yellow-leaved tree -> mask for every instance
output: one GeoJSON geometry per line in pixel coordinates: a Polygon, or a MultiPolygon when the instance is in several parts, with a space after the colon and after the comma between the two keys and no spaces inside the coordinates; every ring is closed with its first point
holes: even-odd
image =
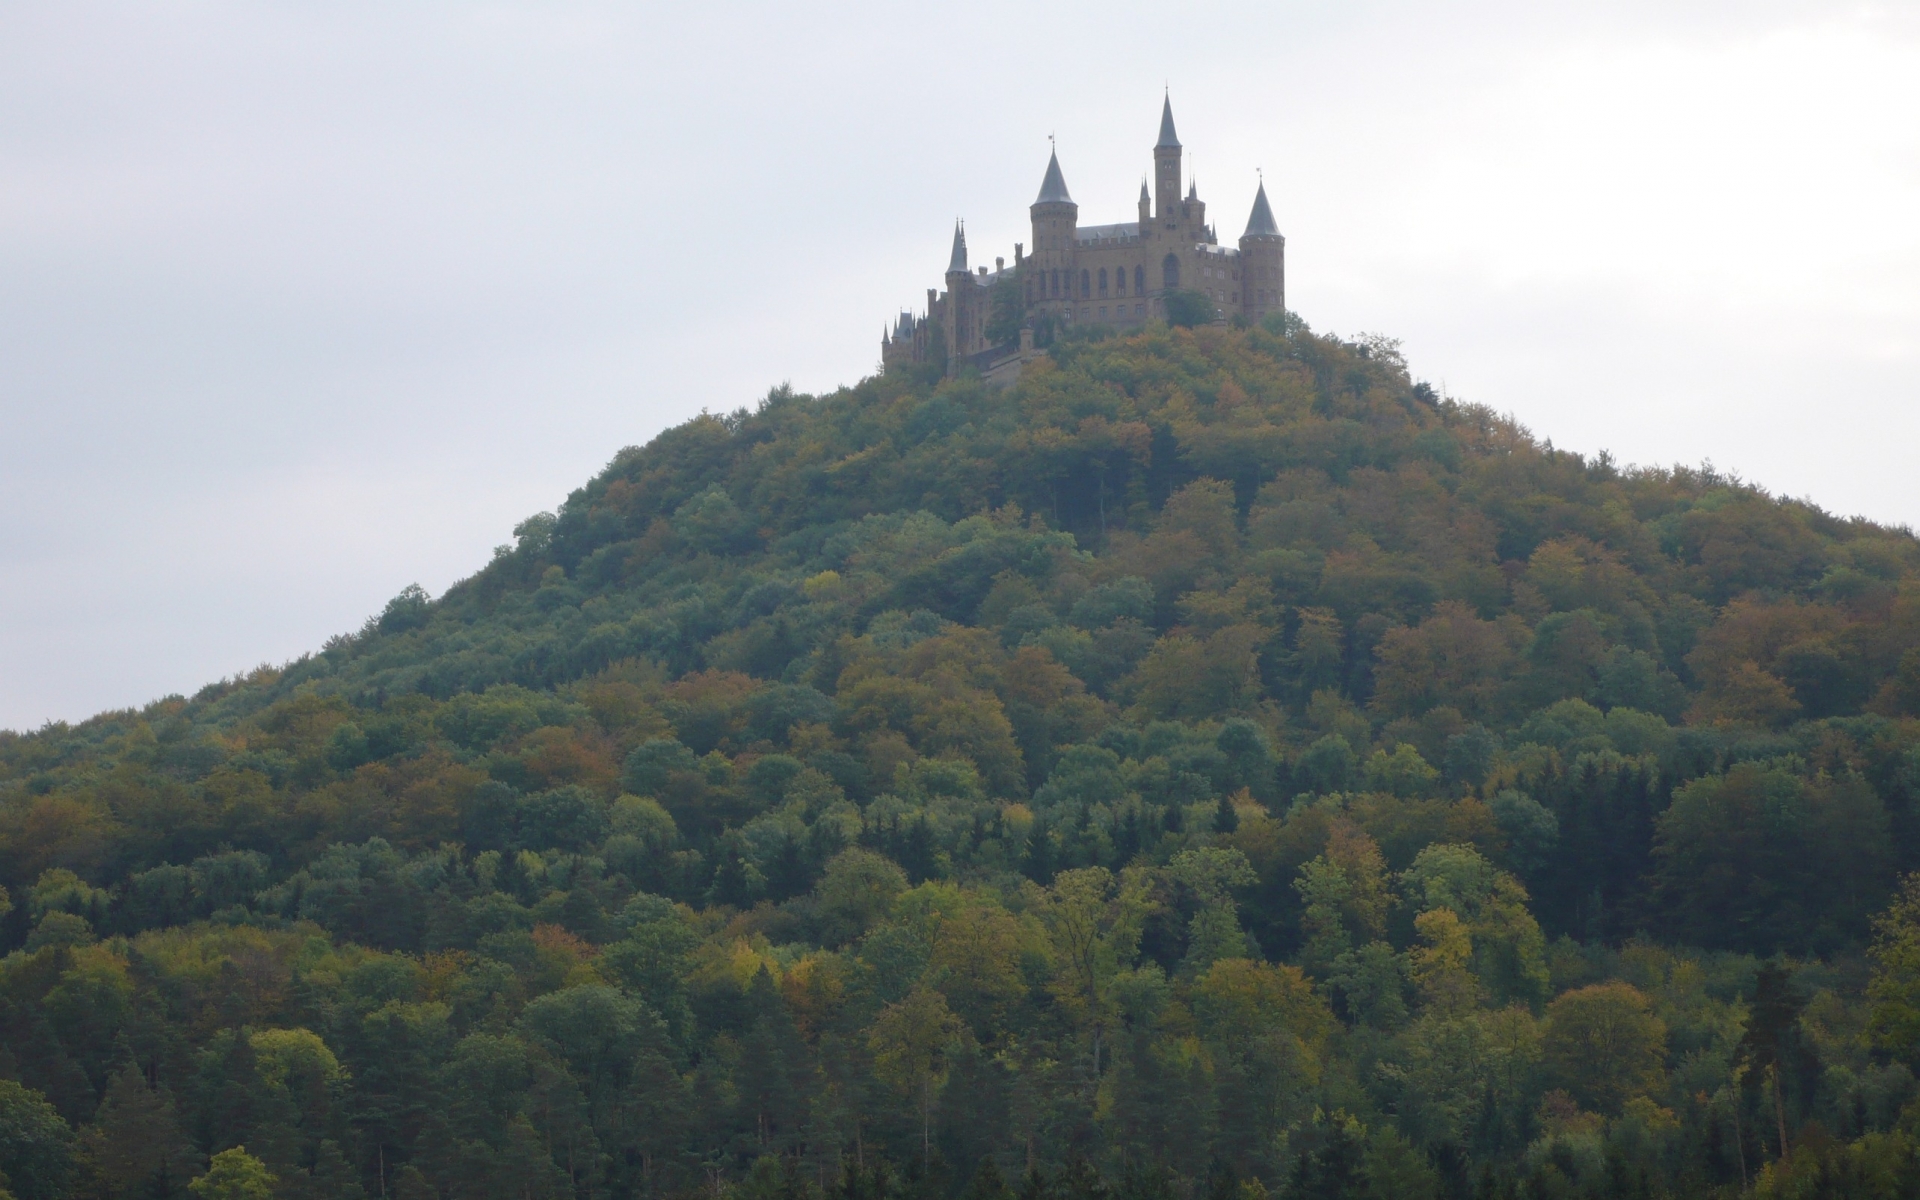
{"type": "Polygon", "coordinates": [[[950,1051],[964,1034],[965,1024],[952,1012],[939,990],[917,983],[903,999],[881,1010],[868,1037],[876,1072],[882,1079],[905,1092],[918,1094],[923,1124],[923,1154],[930,1166],[930,1127],[932,1096],[935,1085],[944,1077],[950,1051]]]}

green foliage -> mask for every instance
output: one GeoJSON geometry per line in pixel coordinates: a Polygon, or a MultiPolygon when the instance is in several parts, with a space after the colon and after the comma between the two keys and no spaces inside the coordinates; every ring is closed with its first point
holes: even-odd
{"type": "Polygon", "coordinates": [[[1648,998],[1628,983],[1616,982],[1588,986],[1562,994],[1549,1005],[1542,1052],[1550,1074],[1584,1108],[1616,1115],[1631,1098],[1655,1094],[1662,1082],[1667,1027],[1652,1011],[1648,998]]]}
{"type": "Polygon", "coordinates": [[[1164,302],[1168,323],[1176,327],[1189,328],[1209,324],[1218,319],[1219,311],[1212,299],[1204,292],[1196,290],[1174,290],[1165,294],[1164,302]]]}
{"type": "Polygon", "coordinates": [[[906,373],[691,421],[628,451],[438,600],[414,587],[318,654],[136,709],[0,739],[0,1156],[15,1196],[138,1195],[210,1195],[951,1197],[1022,1198],[1693,1194],[1903,1193],[1914,1142],[1918,900],[1894,881],[1920,867],[1920,560],[1913,536],[1775,498],[1707,470],[1635,471],[1546,447],[1509,422],[1416,385],[1389,339],[1318,337],[1291,315],[1247,330],[1214,326],[1211,305],[1189,323],[1064,336],[1009,390],[906,373]]]}
{"type": "Polygon", "coordinates": [[[1724,774],[1697,779],[1679,790],[1659,822],[1655,903],[1662,905],[1666,925],[1690,943],[1714,941],[1760,952],[1775,946],[1825,951],[1858,940],[1875,908],[1884,902],[1890,880],[1889,824],[1883,801],[1862,779],[1803,778],[1786,769],[1741,763],[1724,774]]]}
{"type": "Polygon", "coordinates": [[[1872,1005],[1869,1018],[1872,1035],[1881,1046],[1910,1058],[1920,1049],[1920,873],[1904,877],[1901,888],[1890,907],[1875,922],[1877,936],[1871,949],[1875,970],[1867,992],[1872,1005]]]}
{"type": "Polygon", "coordinates": [[[989,313],[984,332],[988,344],[998,347],[1018,346],[1020,338],[1020,330],[1025,321],[1025,304],[1024,287],[1018,270],[1001,274],[989,294],[989,313]]]}
{"type": "Polygon", "coordinates": [[[66,1186],[73,1170],[73,1135],[64,1121],[42,1095],[11,1080],[0,1080],[0,1171],[4,1172],[6,1182],[20,1200],[55,1200],[66,1195],[66,1186]]]}
{"type": "Polygon", "coordinates": [[[266,1200],[274,1194],[274,1180],[264,1163],[250,1155],[240,1146],[215,1154],[206,1174],[192,1182],[190,1189],[199,1200],[266,1200]]]}

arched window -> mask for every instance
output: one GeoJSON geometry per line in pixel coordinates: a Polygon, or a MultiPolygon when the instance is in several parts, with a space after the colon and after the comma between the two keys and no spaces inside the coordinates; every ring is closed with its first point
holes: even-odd
{"type": "Polygon", "coordinates": [[[1163,261],[1163,286],[1170,290],[1180,288],[1180,264],[1176,255],[1169,253],[1163,261]]]}
{"type": "Polygon", "coordinates": [[[1098,285],[1099,291],[1102,296],[1106,295],[1108,291],[1108,270],[1105,268],[1101,268],[1098,273],[1098,285]]]}
{"type": "Polygon", "coordinates": [[[1144,293],[1145,289],[1144,278],[1144,267],[1137,265],[1134,269],[1134,288],[1136,295],[1144,293]]]}
{"type": "Polygon", "coordinates": [[[1125,296],[1127,291],[1127,277],[1126,268],[1116,268],[1114,273],[1116,294],[1120,296],[1125,296]]]}
{"type": "Polygon", "coordinates": [[[1080,280],[1080,290],[1081,298],[1087,298],[1091,296],[1090,277],[1090,272],[1086,269],[1082,269],[1080,280]]]}
{"type": "Polygon", "coordinates": [[[1060,272],[1056,269],[1050,272],[1050,294],[1056,296],[1059,294],[1060,282],[1060,272]]]}

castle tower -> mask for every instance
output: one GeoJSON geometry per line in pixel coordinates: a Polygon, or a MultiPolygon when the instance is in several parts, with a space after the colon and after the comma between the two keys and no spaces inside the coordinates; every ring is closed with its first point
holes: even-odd
{"type": "Polygon", "coordinates": [[[1205,228],[1205,203],[1199,199],[1197,192],[1197,179],[1190,179],[1189,188],[1182,210],[1184,218],[1195,226],[1205,228]]]}
{"type": "Polygon", "coordinates": [[[1170,97],[1163,99],[1163,109],[1158,140],[1154,149],[1156,217],[1164,223],[1179,219],[1182,148],[1176,133],[1170,105],[1170,97]]]}
{"type": "Polygon", "coordinates": [[[1029,305],[1067,302],[1074,294],[1078,215],[1078,207],[1069,193],[1055,152],[1050,157],[1038,196],[1030,208],[1034,249],[1025,286],[1029,305]]]}
{"type": "Polygon", "coordinates": [[[984,326],[980,288],[974,282],[968,268],[968,255],[963,223],[956,221],[950,260],[945,275],[947,290],[942,313],[947,355],[947,369],[949,376],[957,372],[959,359],[980,350],[978,330],[984,326]]]}
{"type": "Polygon", "coordinates": [[[1242,313],[1255,322],[1268,314],[1285,311],[1284,255],[1285,240],[1278,229],[1261,180],[1246,229],[1239,242],[1240,253],[1242,313]]]}

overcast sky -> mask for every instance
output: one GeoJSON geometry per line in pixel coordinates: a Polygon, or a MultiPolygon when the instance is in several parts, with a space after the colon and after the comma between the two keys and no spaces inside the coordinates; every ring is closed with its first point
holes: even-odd
{"type": "Polygon", "coordinates": [[[1221,240],[1238,238],[1261,167],[1289,250],[1288,300],[1318,330],[1400,336],[1416,375],[1517,417],[1555,444],[1638,463],[1711,462],[1777,491],[1894,524],[1920,519],[1920,7],[1796,3],[1171,3],[773,4],[69,3],[0,5],[0,726],[22,729],[140,703],[318,647],[416,580],[435,594],[480,566],[523,516],[553,507],[618,451],[698,412],[748,405],[775,383],[823,391],[874,369],[881,325],[939,281],[954,218],[966,217],[975,263],[1013,254],[1054,133],[1084,223],[1131,219],[1165,87],[1221,240]]]}

